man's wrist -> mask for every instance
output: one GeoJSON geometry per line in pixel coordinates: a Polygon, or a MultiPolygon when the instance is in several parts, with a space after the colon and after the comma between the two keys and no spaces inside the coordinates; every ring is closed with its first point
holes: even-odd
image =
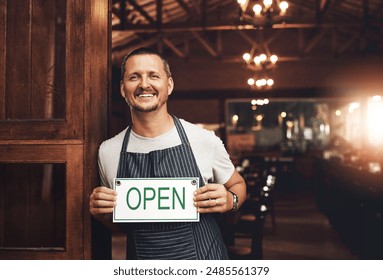
{"type": "Polygon", "coordinates": [[[233,198],[233,206],[231,210],[228,211],[235,211],[239,208],[238,207],[239,202],[237,194],[236,195],[233,191],[227,190],[228,192],[232,194],[233,198]]]}

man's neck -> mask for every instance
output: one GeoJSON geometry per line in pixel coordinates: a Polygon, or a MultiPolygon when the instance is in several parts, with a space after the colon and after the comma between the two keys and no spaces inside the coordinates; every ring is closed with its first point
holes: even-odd
{"type": "Polygon", "coordinates": [[[132,114],[133,127],[132,128],[135,133],[141,136],[146,137],[153,138],[163,134],[167,132],[174,127],[174,122],[172,116],[167,113],[169,112],[159,112],[153,111],[155,112],[136,112],[132,114]]]}

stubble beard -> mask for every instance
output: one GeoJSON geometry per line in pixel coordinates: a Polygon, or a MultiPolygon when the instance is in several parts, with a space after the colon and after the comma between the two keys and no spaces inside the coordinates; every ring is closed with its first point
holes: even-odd
{"type": "Polygon", "coordinates": [[[131,106],[131,108],[133,111],[142,112],[152,112],[157,110],[159,106],[157,105],[159,104],[156,104],[151,107],[144,107],[136,105],[131,106]]]}

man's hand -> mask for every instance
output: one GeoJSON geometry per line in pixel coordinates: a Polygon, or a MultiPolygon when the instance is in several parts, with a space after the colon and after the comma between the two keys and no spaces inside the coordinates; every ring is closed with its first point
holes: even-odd
{"type": "Polygon", "coordinates": [[[94,216],[111,213],[113,212],[113,209],[116,204],[117,194],[115,190],[105,187],[101,186],[96,188],[92,191],[92,192],[90,196],[90,213],[94,216]]]}
{"type": "Polygon", "coordinates": [[[194,192],[194,204],[198,209],[198,213],[211,213],[216,212],[223,213],[228,211],[232,209],[232,199],[230,199],[231,194],[227,191],[224,185],[220,184],[207,184],[194,192]]]}

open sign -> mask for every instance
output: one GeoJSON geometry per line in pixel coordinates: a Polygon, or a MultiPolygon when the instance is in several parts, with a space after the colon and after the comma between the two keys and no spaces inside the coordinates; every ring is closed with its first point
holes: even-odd
{"type": "Polygon", "coordinates": [[[114,188],[117,193],[117,203],[114,209],[113,216],[113,222],[182,222],[186,221],[195,222],[199,222],[199,214],[193,203],[193,192],[199,187],[199,178],[145,178],[141,179],[115,178],[114,183],[114,188]]]}

